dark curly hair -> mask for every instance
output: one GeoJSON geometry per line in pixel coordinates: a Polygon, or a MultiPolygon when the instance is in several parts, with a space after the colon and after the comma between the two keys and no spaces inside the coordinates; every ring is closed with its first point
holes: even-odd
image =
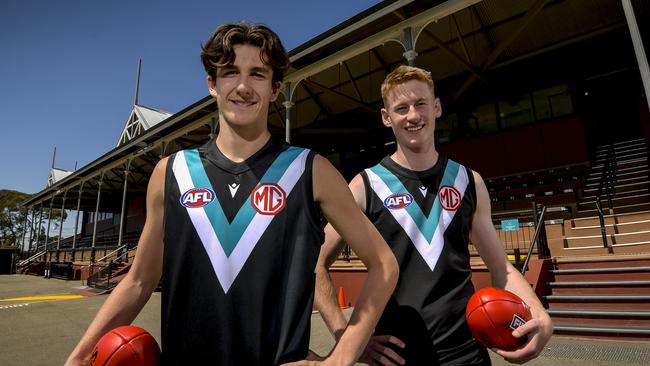
{"type": "Polygon", "coordinates": [[[218,27],[208,40],[204,47],[202,44],[201,60],[208,75],[214,79],[216,76],[216,68],[234,63],[235,58],[234,45],[246,44],[261,48],[260,57],[263,62],[271,67],[273,71],[272,82],[274,83],[283,81],[284,74],[288,69],[290,65],[289,57],[277,34],[265,25],[249,23],[249,22],[234,23],[224,24],[218,27]]]}

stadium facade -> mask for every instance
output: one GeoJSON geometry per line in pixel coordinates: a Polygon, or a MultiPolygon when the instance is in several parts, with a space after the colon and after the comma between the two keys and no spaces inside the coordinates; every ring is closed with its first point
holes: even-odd
{"type": "MultiPolygon", "coordinates": [[[[648,63],[645,54],[650,36],[650,2],[639,0],[436,0],[428,1],[394,0],[379,3],[291,51],[292,67],[286,76],[282,95],[269,109],[269,126],[275,136],[314,150],[329,158],[348,179],[392,151],[394,144],[390,131],[382,126],[379,111],[382,105],[379,85],[386,74],[400,64],[412,64],[431,71],[444,110],[436,125],[437,150],[492,178],[577,165],[587,168],[595,162],[597,147],[621,141],[650,138],[648,63]]],[[[24,231],[20,243],[31,263],[68,263],[87,277],[83,269],[119,248],[126,253],[135,247],[145,219],[145,193],[149,176],[158,160],[179,150],[199,146],[219,133],[217,105],[212,97],[208,96],[174,113],[135,104],[113,149],[72,173],[52,168],[45,188],[23,204],[35,226],[24,231]],[[51,229],[63,218],[50,215],[54,209],[70,210],[76,235],[65,238],[51,229]]],[[[553,204],[552,195],[501,198],[492,190],[494,212],[529,207],[532,200],[553,204]]],[[[569,198],[559,206],[575,206],[577,198],[569,198]]]]}

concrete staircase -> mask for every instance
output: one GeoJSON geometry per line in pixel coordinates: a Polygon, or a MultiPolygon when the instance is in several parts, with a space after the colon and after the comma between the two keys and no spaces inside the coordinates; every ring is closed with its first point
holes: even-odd
{"type": "Polygon", "coordinates": [[[620,254],[650,253],[650,211],[604,215],[604,233],[598,217],[588,217],[569,220],[564,220],[562,248],[558,248],[559,245],[552,245],[552,254],[557,257],[565,257],[591,255],[620,254]],[[603,233],[605,237],[606,245],[603,239],[603,233]]]}
{"type": "MultiPolygon", "coordinates": [[[[650,209],[650,183],[648,159],[648,151],[645,139],[637,139],[613,144],[613,150],[616,161],[616,180],[612,200],[613,212],[619,213],[645,211],[650,209]]],[[[588,217],[597,215],[596,206],[596,197],[603,170],[603,165],[607,156],[609,145],[597,147],[595,159],[589,170],[586,180],[582,198],[578,203],[576,217],[588,217]]],[[[607,199],[601,196],[603,208],[609,208],[607,199]]]]}
{"type": "Polygon", "coordinates": [[[115,262],[109,262],[104,264],[95,264],[95,268],[93,269],[93,273],[87,280],[87,285],[93,288],[104,290],[112,290],[128,272],[131,266],[131,263],[115,262]]]}
{"type": "Polygon", "coordinates": [[[554,259],[548,286],[549,293],[543,299],[554,322],[555,334],[578,335],[584,337],[611,338],[634,340],[650,340],[650,254],[640,255],[599,256],[564,258],[554,259]]]}

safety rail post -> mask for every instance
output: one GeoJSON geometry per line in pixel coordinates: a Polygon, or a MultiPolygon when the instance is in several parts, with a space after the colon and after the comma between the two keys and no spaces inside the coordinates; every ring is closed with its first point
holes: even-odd
{"type": "MultiPolygon", "coordinates": [[[[527,270],[528,264],[530,260],[534,246],[538,239],[543,226],[545,213],[546,213],[546,207],[542,205],[542,210],[539,216],[539,221],[534,221],[536,228],[532,239],[528,249],[525,260],[519,271],[523,274],[527,270]]],[[[534,207],[533,214],[533,219],[536,220],[537,216],[537,204],[533,203],[534,207]]]]}
{"type": "Polygon", "coordinates": [[[603,247],[608,249],[608,252],[612,253],[613,252],[613,248],[609,245],[607,238],[606,226],[603,213],[602,210],[600,197],[596,197],[596,206],[599,218],[600,229],[603,242],[603,247]]]}
{"type": "Polygon", "coordinates": [[[608,244],[605,219],[602,207],[602,200],[603,188],[605,191],[610,214],[613,214],[614,210],[612,202],[612,196],[614,188],[613,186],[616,179],[616,162],[613,143],[610,143],[604,163],[595,200],[596,210],[598,214],[601,233],[604,248],[607,248],[609,253],[613,253],[613,248],[608,244]]]}
{"type": "Polygon", "coordinates": [[[113,262],[111,259],[108,264],[106,282],[106,289],[109,289],[110,287],[110,281],[112,277],[112,270],[113,262]]]}

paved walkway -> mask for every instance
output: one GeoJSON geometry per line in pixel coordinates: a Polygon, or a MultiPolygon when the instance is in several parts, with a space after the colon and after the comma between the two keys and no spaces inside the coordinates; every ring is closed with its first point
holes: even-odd
{"type": "MultiPolygon", "coordinates": [[[[32,276],[14,275],[2,275],[0,279],[0,334],[2,338],[2,349],[0,353],[0,366],[38,366],[61,365],[81,336],[107,296],[82,297],[74,296],[81,285],[81,281],[65,281],[32,276]]],[[[650,365],[650,342],[624,342],[602,341],[553,337],[540,357],[527,364],[535,366],[563,366],[650,365]]],[[[155,293],[133,323],[150,331],[156,339],[160,341],[160,325],[159,321],[160,293],[155,293]]],[[[311,348],[319,354],[327,354],[333,345],[333,341],[319,315],[315,314],[313,318],[311,348]]],[[[491,354],[494,366],[510,365],[495,354],[491,354]]]]}

